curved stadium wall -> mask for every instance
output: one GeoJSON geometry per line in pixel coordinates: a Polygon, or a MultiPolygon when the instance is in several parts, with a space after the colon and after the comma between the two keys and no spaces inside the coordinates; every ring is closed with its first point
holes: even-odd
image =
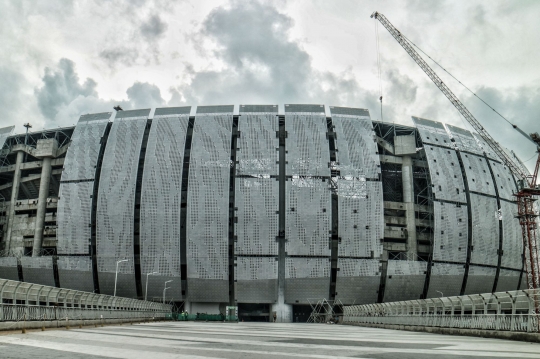
{"type": "Polygon", "coordinates": [[[191,107],[157,108],[151,117],[150,109],[117,112],[112,122],[110,113],[83,115],[74,129],[61,176],[57,214],[57,255],[53,257],[22,257],[19,261],[26,278],[45,284],[58,283],[61,287],[112,294],[118,265],[117,296],[144,297],[148,278],[148,297],[161,297],[165,281],[172,280],[166,293],[168,300],[211,303],[265,303],[308,304],[311,299],[338,299],[347,305],[518,289],[522,283],[522,244],[520,226],[514,215],[517,210],[512,194],[517,188],[510,172],[476,134],[442,123],[414,117],[415,128],[372,122],[366,109],[290,104],[280,114],[276,105],[243,105],[236,113],[233,106],[198,106],[193,116],[191,107]]]}

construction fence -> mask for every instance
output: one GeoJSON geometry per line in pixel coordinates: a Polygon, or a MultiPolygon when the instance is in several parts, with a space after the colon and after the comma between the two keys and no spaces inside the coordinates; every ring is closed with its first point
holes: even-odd
{"type": "Polygon", "coordinates": [[[95,320],[118,319],[164,319],[171,311],[171,305],[92,293],[9,280],[0,279],[0,322],[39,321],[70,320],[95,320]]]}
{"type": "Polygon", "coordinates": [[[412,326],[506,331],[525,332],[534,333],[539,331],[538,311],[537,307],[540,296],[540,290],[521,290],[515,291],[424,299],[395,302],[347,306],[343,306],[343,324],[361,325],[366,324],[378,324],[412,326]]]}

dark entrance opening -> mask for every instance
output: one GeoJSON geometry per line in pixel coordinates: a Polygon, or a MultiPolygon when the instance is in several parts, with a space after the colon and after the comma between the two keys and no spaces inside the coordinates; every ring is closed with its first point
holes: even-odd
{"type": "Polygon", "coordinates": [[[312,312],[312,309],[310,305],[293,305],[293,322],[307,322],[312,312]]]}
{"type": "Polygon", "coordinates": [[[239,321],[250,322],[269,322],[270,318],[270,304],[258,303],[238,303],[238,311],[239,321]]]}

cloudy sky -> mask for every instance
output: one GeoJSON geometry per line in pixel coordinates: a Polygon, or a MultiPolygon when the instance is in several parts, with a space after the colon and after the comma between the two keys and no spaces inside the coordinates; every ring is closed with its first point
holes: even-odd
{"type": "MultiPolygon", "coordinates": [[[[404,34],[508,118],[528,132],[540,131],[540,0],[439,1],[411,0],[269,0],[265,1],[215,0],[101,0],[0,0],[0,126],[16,125],[16,132],[23,132],[22,124],[30,121],[36,130],[73,125],[81,114],[112,110],[117,103],[125,109],[182,105],[311,103],[368,108],[374,121],[380,119],[375,21],[369,17],[374,10],[380,11],[404,34]]],[[[381,85],[384,98],[383,121],[410,125],[412,115],[445,122],[468,128],[458,113],[385,29],[379,25],[381,68],[381,85]]],[[[519,155],[531,167],[534,146],[527,144],[503,121],[450,78],[436,69],[444,80],[496,139],[519,155]]]]}

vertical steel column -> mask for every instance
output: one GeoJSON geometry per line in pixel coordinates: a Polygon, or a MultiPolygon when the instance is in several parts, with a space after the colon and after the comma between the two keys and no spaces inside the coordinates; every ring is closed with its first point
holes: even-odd
{"type": "Polygon", "coordinates": [[[91,221],[90,225],[91,229],[91,236],[90,240],[89,253],[91,257],[94,289],[94,293],[100,293],[97,262],[97,229],[96,224],[99,187],[102,163],[108,137],[113,123],[108,123],[103,136],[100,142],[100,148],[96,165],[91,208],[91,221]]]}
{"type": "Polygon", "coordinates": [[[235,268],[236,264],[234,247],[235,239],[235,224],[237,221],[235,210],[235,193],[236,163],[236,154],[238,134],[238,126],[239,116],[235,115],[233,118],[233,122],[231,138],[231,152],[230,156],[231,164],[230,171],[229,194],[229,229],[228,246],[229,290],[229,306],[236,306],[236,299],[235,268]]]}
{"type": "Polygon", "coordinates": [[[331,178],[329,180],[332,188],[331,201],[331,236],[330,240],[331,258],[331,276],[329,292],[329,299],[334,300],[337,294],[336,291],[338,264],[339,242],[339,200],[337,192],[337,179],[340,175],[340,172],[335,164],[337,163],[336,147],[336,135],[331,117],[327,117],[327,135],[329,143],[331,178]]]}
{"type": "Polygon", "coordinates": [[[35,225],[34,238],[32,256],[37,257],[41,255],[41,251],[43,242],[43,233],[47,202],[47,198],[49,193],[49,189],[51,174],[51,167],[52,157],[44,157],[42,161],[42,168],[39,191],[39,194],[37,206],[37,211],[35,225]]]}
{"type": "Polygon", "coordinates": [[[407,253],[415,258],[416,258],[418,252],[418,248],[416,230],[416,224],[414,202],[413,164],[411,156],[402,156],[402,171],[403,193],[403,201],[405,206],[406,212],[407,236],[407,253]]]}
{"type": "Polygon", "coordinates": [[[24,156],[24,151],[18,151],[17,154],[12,185],[11,200],[9,210],[9,215],[7,228],[5,249],[9,251],[11,248],[11,237],[13,225],[15,214],[15,203],[17,200],[19,192],[21,175],[21,166],[23,162],[24,156]]]}
{"type": "Polygon", "coordinates": [[[133,247],[134,253],[134,270],[136,286],[136,290],[138,299],[143,299],[141,263],[140,252],[140,226],[141,208],[142,184],[146,151],[152,120],[148,119],[144,132],[144,136],[142,142],[139,156],[135,194],[134,223],[134,233],[133,231],[134,239],[133,247]]]}

